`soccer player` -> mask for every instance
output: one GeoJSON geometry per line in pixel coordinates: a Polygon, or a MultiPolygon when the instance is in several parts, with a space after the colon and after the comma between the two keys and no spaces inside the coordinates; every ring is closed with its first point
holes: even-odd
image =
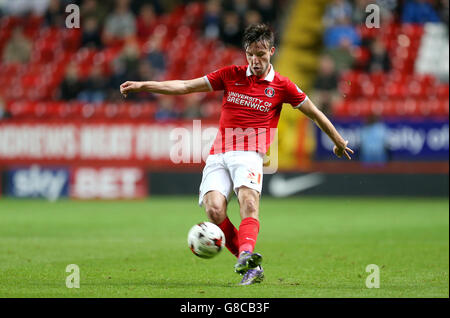
{"type": "Polygon", "coordinates": [[[238,258],[233,270],[243,276],[240,285],[246,285],[261,282],[265,275],[261,266],[262,256],[254,250],[260,226],[259,219],[259,201],[262,188],[263,158],[272,140],[272,130],[276,129],[283,103],[288,103],[302,112],[316,123],[329,137],[334,143],[333,153],[338,157],[345,157],[350,160],[354,150],[347,147],[348,141],[344,140],[324,114],[319,110],[301,89],[287,78],[276,72],[269,61],[275,52],[274,35],[270,28],[263,23],[246,27],[243,38],[243,43],[248,65],[240,66],[233,65],[221,68],[203,77],[189,80],[157,81],[138,82],[129,80],[119,87],[124,98],[130,93],[142,91],[172,95],[223,90],[224,94],[220,120],[219,130],[208,157],[203,171],[199,195],[199,205],[204,207],[209,220],[219,226],[225,234],[226,248],[238,258]],[[238,229],[232,224],[227,215],[227,203],[234,190],[239,203],[241,222],[238,229]]]}

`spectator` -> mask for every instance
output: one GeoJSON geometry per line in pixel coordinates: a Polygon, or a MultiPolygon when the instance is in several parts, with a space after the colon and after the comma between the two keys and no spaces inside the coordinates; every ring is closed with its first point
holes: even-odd
{"type": "Polygon", "coordinates": [[[78,100],[89,103],[99,103],[104,101],[106,97],[106,91],[107,87],[105,78],[101,67],[97,65],[94,65],[89,76],[87,80],[82,83],[82,89],[78,96],[78,100]]]}
{"type": "Polygon", "coordinates": [[[6,63],[27,63],[30,59],[31,52],[32,48],[32,44],[30,40],[24,36],[21,28],[17,26],[14,30],[11,38],[4,49],[3,56],[3,61],[6,63]]]}
{"type": "Polygon", "coordinates": [[[256,8],[259,13],[260,13],[263,22],[271,24],[271,23],[275,22],[277,15],[277,11],[273,0],[257,0],[256,3],[256,8]]]}
{"type": "Polygon", "coordinates": [[[349,39],[344,37],[340,40],[339,46],[330,48],[324,50],[324,54],[328,55],[333,61],[335,66],[336,72],[340,73],[349,69],[353,66],[354,62],[354,58],[351,44],[349,39]]]}
{"type": "MultiPolygon", "coordinates": [[[[163,3],[162,2],[161,4],[161,0],[140,0],[136,1],[136,0],[131,2],[131,8],[133,12],[139,12],[142,7],[142,6],[149,5],[151,6],[156,16],[162,15],[165,12],[169,12],[173,11],[174,7],[177,3],[176,1],[162,1],[163,3]]],[[[191,0],[186,1],[190,3],[191,0]]]]}
{"type": "Polygon", "coordinates": [[[50,0],[48,8],[44,16],[44,24],[50,27],[63,27],[65,24],[65,8],[60,4],[62,4],[60,0],[50,0]]]}
{"type": "Polygon", "coordinates": [[[220,26],[221,6],[220,1],[216,0],[208,0],[204,16],[204,34],[206,38],[215,39],[219,37],[220,31],[220,26]]]}
{"type": "Polygon", "coordinates": [[[75,100],[80,92],[82,88],[81,82],[79,81],[78,72],[77,68],[75,63],[71,63],[66,70],[65,76],[60,86],[59,98],[63,100],[75,100]]]}
{"type": "Polygon", "coordinates": [[[352,24],[355,25],[362,25],[366,22],[366,18],[368,14],[366,11],[366,7],[370,4],[374,2],[375,1],[369,0],[356,0],[352,12],[352,24]]]}
{"type": "Polygon", "coordinates": [[[166,60],[164,52],[162,50],[162,42],[163,38],[160,35],[154,34],[148,43],[148,47],[146,53],[146,59],[150,62],[150,66],[155,70],[155,76],[158,77],[162,76],[166,70],[166,60]]]}
{"type": "Polygon", "coordinates": [[[149,61],[145,59],[141,59],[139,62],[138,68],[137,79],[139,81],[146,81],[151,80],[155,78],[154,74],[154,70],[152,67],[152,66],[149,61]]]}
{"type": "Polygon", "coordinates": [[[426,0],[409,0],[404,3],[402,18],[402,22],[407,23],[417,23],[436,22],[440,22],[440,19],[438,15],[431,4],[426,0]]]}
{"type": "Polygon", "coordinates": [[[145,41],[151,36],[154,28],[157,22],[155,12],[153,6],[150,4],[145,4],[141,6],[137,20],[137,35],[138,39],[145,41]]]}
{"type": "Polygon", "coordinates": [[[118,91],[118,87],[125,81],[138,77],[138,71],[140,60],[140,53],[139,48],[135,40],[130,39],[124,47],[121,53],[116,57],[112,63],[112,73],[109,77],[108,86],[108,98],[112,100],[113,96],[120,98],[120,94],[116,94],[118,91]]]}
{"type": "Polygon", "coordinates": [[[116,6],[113,13],[107,16],[104,28],[103,40],[106,45],[115,43],[116,42],[121,42],[135,36],[136,32],[136,20],[134,15],[131,11],[129,6],[130,4],[130,0],[116,0],[116,6]]]}
{"type": "Polygon", "coordinates": [[[320,58],[319,65],[319,70],[313,86],[313,93],[314,99],[319,107],[327,116],[331,116],[331,106],[337,99],[339,94],[337,89],[338,77],[333,60],[328,55],[324,55],[320,58]]]}
{"type": "Polygon", "coordinates": [[[246,12],[244,20],[244,28],[248,27],[250,25],[254,24],[258,24],[262,22],[262,18],[258,11],[254,10],[250,10],[246,12]]]}
{"type": "Polygon", "coordinates": [[[123,82],[131,79],[125,77],[126,72],[124,64],[117,61],[114,61],[111,66],[112,70],[111,74],[109,75],[108,86],[108,99],[111,100],[120,100],[120,98],[122,98],[118,89],[123,82]]]}
{"type": "Polygon", "coordinates": [[[350,41],[351,46],[359,46],[361,43],[361,39],[359,35],[356,31],[354,26],[350,24],[350,20],[347,18],[342,18],[337,21],[337,24],[325,30],[324,35],[324,43],[326,47],[330,48],[338,46],[341,42],[344,37],[350,41]]]}
{"type": "Polygon", "coordinates": [[[48,7],[48,0],[12,0],[14,1],[8,0],[0,0],[0,14],[16,16],[23,16],[32,13],[40,16],[44,15],[48,7]]]}
{"type": "Polygon", "coordinates": [[[84,47],[94,48],[99,49],[103,47],[100,35],[100,29],[98,21],[96,17],[94,16],[89,16],[84,19],[83,24],[82,31],[81,46],[84,47]]]}
{"type": "Polygon", "coordinates": [[[203,97],[201,94],[189,94],[191,95],[187,95],[185,99],[184,99],[186,104],[185,108],[183,112],[183,118],[190,119],[196,119],[204,117],[204,115],[202,111],[202,106],[201,102],[203,97]]]}
{"type": "Polygon", "coordinates": [[[80,12],[82,19],[87,19],[93,17],[97,20],[99,26],[102,26],[104,24],[107,13],[107,12],[104,6],[97,1],[99,0],[84,0],[81,5],[80,12]]]}
{"type": "Polygon", "coordinates": [[[5,106],[5,104],[2,98],[0,96],[0,121],[3,120],[7,119],[11,117],[11,115],[7,110],[5,106]]]}
{"type": "Polygon", "coordinates": [[[251,9],[250,7],[249,0],[232,0],[231,9],[239,15],[241,19],[244,19],[245,18],[245,14],[251,9]]]}
{"type": "Polygon", "coordinates": [[[376,115],[371,115],[367,120],[366,125],[362,128],[361,133],[361,138],[360,159],[363,163],[370,164],[382,164],[388,162],[387,139],[387,129],[384,123],[380,122],[376,115]]]}
{"type": "Polygon", "coordinates": [[[370,46],[370,59],[368,64],[369,72],[378,72],[380,71],[385,72],[389,72],[391,68],[391,63],[389,55],[383,42],[381,38],[377,37],[373,41],[370,46]]]}
{"type": "MultiPolygon", "coordinates": [[[[139,61],[137,73],[133,80],[140,81],[146,81],[155,79],[154,71],[151,65],[147,59],[143,59],[139,61]]],[[[141,92],[135,94],[131,96],[131,100],[154,100],[156,99],[155,95],[147,92],[141,92]]],[[[122,97],[119,90],[117,88],[122,83],[119,83],[118,86],[114,87],[109,97],[113,100],[121,99],[122,97]]]]}
{"type": "Polygon", "coordinates": [[[440,0],[437,11],[439,12],[440,19],[447,25],[447,29],[449,25],[449,0],[440,0]]]}
{"type": "Polygon", "coordinates": [[[332,4],[330,4],[326,7],[325,12],[323,19],[323,23],[326,28],[330,28],[341,23],[338,21],[347,20],[345,21],[351,20],[352,16],[352,6],[348,1],[344,0],[334,0],[332,4]]]}
{"type": "Polygon", "coordinates": [[[159,105],[158,109],[155,114],[155,120],[160,121],[167,121],[172,120],[177,118],[178,116],[177,112],[175,110],[175,101],[173,97],[174,96],[162,96],[158,99],[159,101],[159,105]]]}
{"type": "Polygon", "coordinates": [[[137,76],[140,57],[140,49],[135,39],[129,39],[124,46],[121,52],[118,56],[113,63],[117,63],[121,64],[124,71],[123,78],[134,78],[137,76]]]}
{"type": "Polygon", "coordinates": [[[221,38],[224,43],[232,45],[239,47],[241,46],[242,36],[240,21],[238,14],[232,11],[225,12],[221,27],[221,38]]]}

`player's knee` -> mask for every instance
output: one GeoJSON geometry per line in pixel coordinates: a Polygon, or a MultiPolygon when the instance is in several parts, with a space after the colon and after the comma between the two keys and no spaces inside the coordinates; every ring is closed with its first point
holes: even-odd
{"type": "Polygon", "coordinates": [[[241,204],[241,208],[243,215],[243,217],[252,217],[257,219],[258,217],[258,204],[256,199],[252,197],[244,197],[242,200],[241,204]]]}
{"type": "Polygon", "coordinates": [[[220,224],[226,217],[226,200],[224,200],[218,197],[214,197],[210,196],[210,197],[205,198],[204,203],[206,213],[210,221],[216,224],[220,224]]]}
{"type": "Polygon", "coordinates": [[[248,198],[244,199],[243,203],[245,210],[249,213],[256,213],[257,211],[257,204],[255,199],[253,198],[248,198]]]}
{"type": "Polygon", "coordinates": [[[219,224],[225,219],[226,215],[225,210],[220,205],[216,204],[206,205],[206,213],[209,219],[212,223],[219,224]]]}

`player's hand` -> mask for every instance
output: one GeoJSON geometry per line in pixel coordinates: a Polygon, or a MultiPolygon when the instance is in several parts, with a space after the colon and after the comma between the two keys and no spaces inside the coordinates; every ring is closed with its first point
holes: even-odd
{"type": "Polygon", "coordinates": [[[345,144],[342,146],[336,146],[336,144],[333,148],[333,151],[336,156],[340,158],[344,155],[349,160],[351,160],[351,155],[350,157],[349,153],[354,154],[354,151],[348,147],[347,148],[348,141],[345,141],[345,144]]]}
{"type": "Polygon", "coordinates": [[[122,95],[126,98],[129,92],[130,93],[139,92],[142,90],[143,86],[144,85],[140,82],[131,81],[127,81],[120,85],[120,91],[122,95]]]}

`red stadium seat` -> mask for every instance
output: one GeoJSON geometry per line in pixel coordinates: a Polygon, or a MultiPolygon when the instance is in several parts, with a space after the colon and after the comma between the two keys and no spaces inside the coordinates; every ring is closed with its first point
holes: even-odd
{"type": "Polygon", "coordinates": [[[436,93],[439,98],[448,99],[449,97],[449,84],[438,84],[436,88],[436,93]]]}
{"type": "Polygon", "coordinates": [[[34,117],[34,105],[32,102],[28,101],[15,101],[8,104],[7,107],[8,110],[14,118],[25,118],[34,117]]]}
{"type": "Polygon", "coordinates": [[[417,81],[413,80],[408,85],[408,95],[413,97],[416,98],[426,98],[429,94],[430,88],[417,81]]]}
{"type": "Polygon", "coordinates": [[[359,96],[360,92],[360,89],[358,85],[354,83],[341,81],[338,84],[338,89],[340,94],[345,98],[351,99],[356,97],[359,96]]]}
{"type": "Polygon", "coordinates": [[[388,99],[384,100],[379,100],[376,102],[381,103],[383,109],[382,112],[382,116],[388,118],[393,118],[397,116],[396,107],[397,101],[395,100],[388,99]]]}
{"type": "Polygon", "coordinates": [[[350,118],[351,117],[364,118],[370,114],[371,110],[370,101],[366,99],[354,99],[356,100],[349,101],[348,108],[350,118]]]}
{"type": "Polygon", "coordinates": [[[369,99],[372,99],[378,97],[383,93],[382,88],[383,87],[379,85],[375,85],[372,81],[365,81],[361,86],[361,91],[363,96],[369,99]]]}
{"type": "Polygon", "coordinates": [[[388,82],[384,85],[383,91],[384,89],[384,95],[388,97],[389,98],[396,98],[394,99],[404,98],[406,95],[406,90],[405,85],[404,83],[388,82]]]}
{"type": "Polygon", "coordinates": [[[374,86],[380,86],[386,81],[387,75],[386,73],[379,71],[375,72],[374,72],[369,75],[370,80],[374,86]]]}
{"type": "Polygon", "coordinates": [[[349,116],[348,105],[348,101],[345,99],[343,99],[336,102],[332,105],[332,110],[333,116],[338,117],[345,117],[349,116]]]}

